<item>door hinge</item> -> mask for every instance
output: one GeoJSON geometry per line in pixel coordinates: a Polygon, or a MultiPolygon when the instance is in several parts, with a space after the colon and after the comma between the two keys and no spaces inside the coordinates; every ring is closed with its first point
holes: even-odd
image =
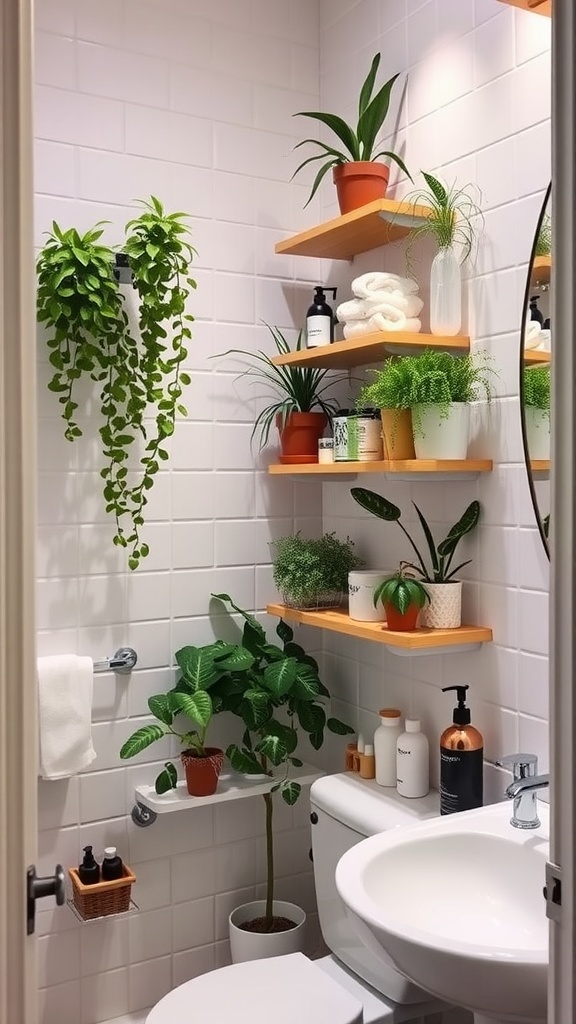
{"type": "Polygon", "coordinates": [[[546,862],[546,883],[543,890],[543,894],[546,901],[546,915],[549,919],[557,922],[561,920],[562,894],[562,870],[558,865],[546,862]]]}

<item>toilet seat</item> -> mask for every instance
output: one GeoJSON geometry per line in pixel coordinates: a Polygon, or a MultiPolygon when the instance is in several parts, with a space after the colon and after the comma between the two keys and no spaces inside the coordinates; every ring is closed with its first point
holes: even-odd
{"type": "Polygon", "coordinates": [[[165,996],[151,1011],[146,1019],[146,1024],[189,1024],[193,1020],[208,1021],[212,1024],[270,1024],[343,1024],[362,1024],[363,1014],[362,1004],[347,992],[300,952],[288,955],[236,964],[206,973],[181,985],[165,996]]]}

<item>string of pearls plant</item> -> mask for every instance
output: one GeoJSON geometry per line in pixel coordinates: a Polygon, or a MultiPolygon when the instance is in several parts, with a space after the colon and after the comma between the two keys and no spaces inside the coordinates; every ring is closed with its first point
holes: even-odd
{"type": "Polygon", "coordinates": [[[148,497],[161,464],[170,458],[165,444],[174,432],[176,416],[188,413],[180,398],[191,377],[181,369],[188,355],[186,345],[192,336],[190,324],[195,318],[186,311],[188,297],[197,284],[190,275],[190,265],[196,252],[185,237],[189,230],[184,212],[166,213],[161,202],[153,197],[140,203],[142,212],[126,224],[123,248],[138,301],[138,324],[131,325],[115,268],[116,250],[101,241],[105,222],[100,222],[82,235],[74,227],[63,231],[55,221],[38,258],[37,318],[48,329],[49,362],[55,371],[47,387],[58,396],[65,425],[64,436],[72,442],[83,435],[77,420],[79,385],[85,377],[99,385],[101,424],[99,431],[105,465],[101,470],[106,511],[116,518],[115,544],[127,549],[129,569],[136,569],[150,549],[140,536],[148,497]],[[136,457],[137,440],[144,441],[144,453],[136,457]]]}

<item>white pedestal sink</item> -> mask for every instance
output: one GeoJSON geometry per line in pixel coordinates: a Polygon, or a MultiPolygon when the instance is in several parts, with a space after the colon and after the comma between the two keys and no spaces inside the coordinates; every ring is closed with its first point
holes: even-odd
{"type": "Polygon", "coordinates": [[[471,811],[432,819],[409,828],[375,835],[355,846],[340,859],[336,873],[337,889],[364,942],[378,957],[384,949],[407,978],[444,1001],[474,1011],[478,1024],[545,1024],[547,1009],[548,929],[543,892],[549,833],[548,805],[539,803],[541,826],[534,830],[520,830],[510,825],[512,806],[509,801],[471,811]]]}

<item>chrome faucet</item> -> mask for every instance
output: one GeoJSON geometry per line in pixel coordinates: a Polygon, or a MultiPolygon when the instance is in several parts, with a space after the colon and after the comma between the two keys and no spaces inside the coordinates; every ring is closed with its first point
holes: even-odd
{"type": "Polygon", "coordinates": [[[506,756],[496,762],[497,766],[511,769],[513,776],[513,780],[505,791],[508,798],[514,801],[513,812],[510,822],[514,827],[522,829],[534,829],[540,826],[537,804],[537,791],[549,786],[549,774],[537,775],[537,756],[533,754],[518,753],[506,756]]]}

